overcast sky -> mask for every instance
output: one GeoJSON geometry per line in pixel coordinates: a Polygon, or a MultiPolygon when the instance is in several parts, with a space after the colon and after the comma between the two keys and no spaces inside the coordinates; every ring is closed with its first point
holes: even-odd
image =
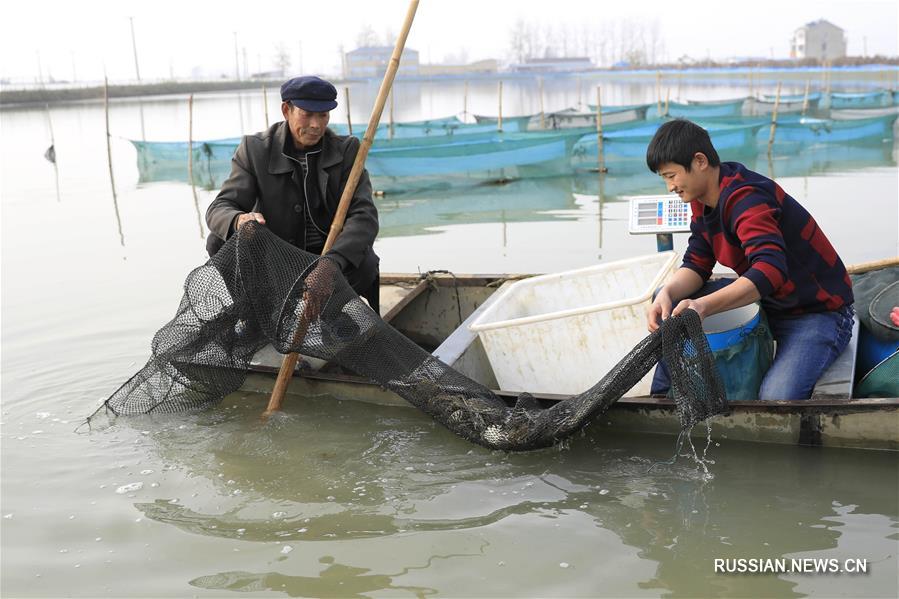
{"type": "MultiPolygon", "coordinates": [[[[133,16],[141,79],[189,76],[193,72],[235,72],[235,31],[241,65],[245,59],[250,71],[272,69],[277,43],[282,43],[291,57],[291,72],[340,73],[339,47],[352,50],[363,27],[370,26],[378,36],[399,31],[408,6],[408,0],[247,1],[131,0],[104,3],[96,0],[7,2],[0,26],[0,77],[16,80],[36,80],[39,69],[57,79],[97,80],[105,69],[112,81],[135,79],[129,18],[133,16]]],[[[452,57],[510,59],[510,30],[516,19],[560,33],[582,31],[585,25],[598,30],[623,21],[656,27],[664,47],[664,57],[672,61],[683,54],[698,58],[757,57],[787,58],[792,31],[807,22],[823,18],[846,30],[849,55],[874,54],[898,56],[899,2],[895,0],[756,0],[746,3],[699,0],[634,0],[629,3],[593,0],[421,0],[407,46],[419,50],[421,62],[441,62],[452,57]]]]}

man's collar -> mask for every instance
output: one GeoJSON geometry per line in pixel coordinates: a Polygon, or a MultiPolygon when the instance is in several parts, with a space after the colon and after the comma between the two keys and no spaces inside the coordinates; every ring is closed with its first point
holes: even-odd
{"type": "MultiPolygon", "coordinates": [[[[275,151],[271,153],[269,168],[270,174],[280,174],[292,172],[295,165],[289,157],[294,148],[294,144],[289,132],[286,121],[282,121],[277,128],[273,138],[275,151]]],[[[342,162],[343,157],[333,132],[328,128],[320,141],[321,152],[319,160],[319,168],[323,169],[342,162]]]]}

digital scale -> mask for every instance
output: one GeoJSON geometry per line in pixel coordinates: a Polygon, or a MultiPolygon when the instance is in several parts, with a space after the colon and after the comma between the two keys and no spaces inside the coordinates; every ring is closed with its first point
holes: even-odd
{"type": "Polygon", "coordinates": [[[629,199],[629,234],[649,234],[687,232],[690,230],[691,213],[689,204],[685,203],[677,196],[657,195],[659,196],[634,196],[629,199]]]}
{"type": "Polygon", "coordinates": [[[629,199],[629,234],[656,234],[657,250],[661,252],[673,249],[673,233],[690,231],[691,214],[690,205],[682,201],[679,197],[672,195],[655,195],[651,196],[634,196],[629,199]]]}

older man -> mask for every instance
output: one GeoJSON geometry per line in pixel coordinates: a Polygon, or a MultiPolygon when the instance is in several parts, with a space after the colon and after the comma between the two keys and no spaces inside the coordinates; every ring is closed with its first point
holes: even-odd
{"type": "MultiPolygon", "coordinates": [[[[253,220],[265,225],[281,238],[302,249],[320,256],[360,144],[358,138],[335,135],[328,127],[330,113],[336,106],[337,90],[331,83],[314,76],[292,78],[281,86],[281,108],[284,120],[257,134],[244,136],[232,160],[232,171],[205,215],[211,234],[207,242],[207,250],[211,256],[244,223],[253,220]]],[[[357,293],[366,299],[376,312],[379,304],[379,259],[372,249],[378,230],[378,218],[368,174],[364,171],[352,198],[342,232],[325,257],[334,261],[357,293]]]]}

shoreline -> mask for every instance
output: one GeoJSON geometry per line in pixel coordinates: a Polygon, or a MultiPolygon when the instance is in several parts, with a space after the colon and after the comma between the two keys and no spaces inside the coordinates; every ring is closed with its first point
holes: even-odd
{"type": "MultiPolygon", "coordinates": [[[[723,83],[733,80],[753,79],[756,85],[790,81],[807,81],[810,77],[823,81],[828,78],[830,84],[853,84],[884,89],[896,89],[899,85],[899,60],[891,59],[883,62],[859,65],[827,67],[819,66],[727,66],[674,68],[670,66],[635,69],[599,69],[571,72],[523,73],[480,73],[397,77],[395,84],[507,80],[512,81],[569,78],[588,78],[596,80],[615,80],[636,81],[662,79],[696,82],[723,83]]],[[[254,79],[248,80],[192,81],[170,81],[150,83],[109,85],[109,99],[253,90],[279,88],[282,79],[254,79]]],[[[103,101],[105,88],[101,85],[87,85],[76,87],[70,87],[0,90],[0,110],[30,108],[51,102],[68,104],[103,101]]],[[[337,86],[353,84],[380,84],[380,78],[337,78],[330,80],[337,86]]]]}

